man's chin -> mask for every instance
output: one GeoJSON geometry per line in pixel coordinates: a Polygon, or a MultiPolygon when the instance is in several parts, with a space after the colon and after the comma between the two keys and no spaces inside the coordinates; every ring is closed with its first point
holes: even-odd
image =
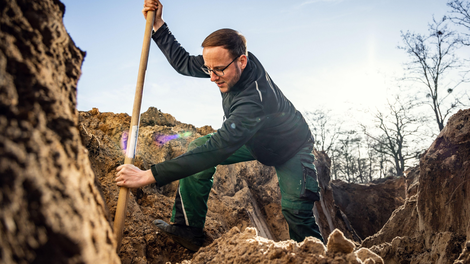
{"type": "Polygon", "coordinates": [[[219,87],[219,90],[223,93],[228,93],[230,90],[230,88],[225,86],[221,87],[219,87]]]}

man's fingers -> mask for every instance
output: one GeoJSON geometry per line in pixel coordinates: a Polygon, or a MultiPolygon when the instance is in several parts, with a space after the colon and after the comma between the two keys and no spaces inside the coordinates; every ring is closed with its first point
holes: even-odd
{"type": "Polygon", "coordinates": [[[119,171],[134,167],[136,167],[132,164],[123,164],[117,167],[118,172],[119,171]]]}
{"type": "Polygon", "coordinates": [[[125,169],[126,165],[127,164],[125,164],[118,166],[116,169],[117,173],[116,174],[115,182],[121,181],[119,180],[122,178],[121,175],[125,169]]]}
{"type": "Polygon", "coordinates": [[[126,180],[122,177],[119,177],[115,178],[116,185],[121,187],[122,186],[126,186],[125,183],[126,185],[126,180]]]}
{"type": "Polygon", "coordinates": [[[116,183],[118,180],[119,182],[121,178],[122,178],[120,174],[121,173],[117,173],[115,179],[116,183]]]}
{"type": "Polygon", "coordinates": [[[152,11],[157,9],[157,5],[153,4],[147,4],[147,1],[144,5],[144,7],[142,11],[143,14],[146,20],[147,14],[148,11],[152,11]]]}
{"type": "Polygon", "coordinates": [[[150,11],[155,10],[155,9],[148,7],[144,7],[142,11],[143,14],[146,20],[147,14],[147,12],[150,11]]]}
{"type": "Polygon", "coordinates": [[[145,7],[143,8],[151,8],[151,10],[154,10],[158,8],[159,4],[159,2],[155,1],[145,1],[143,6],[145,7]]]}

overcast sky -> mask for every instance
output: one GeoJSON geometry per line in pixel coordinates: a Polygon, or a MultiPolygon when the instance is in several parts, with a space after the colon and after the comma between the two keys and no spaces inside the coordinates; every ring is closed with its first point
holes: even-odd
{"type": "MultiPolygon", "coordinates": [[[[306,112],[320,108],[331,109],[340,114],[350,113],[350,108],[375,107],[384,103],[387,95],[397,84],[394,79],[402,75],[403,63],[408,60],[404,51],[396,48],[401,44],[400,30],[425,34],[433,16],[440,19],[447,11],[446,0],[338,0],[272,1],[175,0],[167,1],[161,0],[164,7],[164,19],[178,40],[188,52],[195,55],[202,54],[201,42],[209,33],[221,28],[233,28],[245,35],[248,41],[248,49],[258,57],[274,81],[299,110],[306,112]]],[[[77,46],[87,53],[82,68],[82,75],[78,84],[78,109],[84,112],[96,107],[102,112],[131,113],[132,109],[145,25],[145,21],[141,12],[143,1],[131,0],[61,0],[66,6],[64,21],[67,30],[77,46]]],[[[176,117],[179,121],[197,126],[211,125],[216,129],[220,127],[223,116],[220,93],[216,85],[205,79],[186,77],[176,73],[152,41],[143,97],[142,112],[153,106],[176,117]]]]}

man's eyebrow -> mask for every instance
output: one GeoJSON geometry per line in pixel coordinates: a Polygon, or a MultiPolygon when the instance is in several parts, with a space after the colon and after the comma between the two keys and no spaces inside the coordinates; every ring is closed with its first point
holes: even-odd
{"type": "Polygon", "coordinates": [[[204,64],[204,68],[205,67],[212,70],[219,70],[225,67],[226,66],[217,66],[213,68],[211,68],[204,64]]]}

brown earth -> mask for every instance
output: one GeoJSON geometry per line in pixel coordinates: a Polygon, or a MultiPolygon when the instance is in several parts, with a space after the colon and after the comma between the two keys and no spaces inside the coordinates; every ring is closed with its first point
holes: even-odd
{"type": "Polygon", "coordinates": [[[338,205],[341,211],[345,213],[350,221],[352,226],[359,236],[363,239],[374,234],[381,229],[390,217],[393,211],[403,204],[405,199],[405,179],[402,177],[398,178],[394,177],[389,177],[384,179],[376,180],[366,184],[347,183],[339,180],[332,181],[331,185],[333,189],[335,203],[338,205]]]}
{"type": "Polygon", "coordinates": [[[247,227],[243,233],[235,227],[222,237],[216,240],[209,246],[201,249],[193,256],[192,260],[185,260],[181,264],[210,263],[309,263],[313,264],[334,263],[370,263],[384,264],[383,260],[376,254],[369,250],[364,248],[357,250],[354,242],[344,237],[343,233],[337,229],[330,234],[326,247],[320,240],[312,237],[308,237],[302,242],[298,243],[292,240],[277,242],[258,236],[256,228],[247,227]]]}
{"type": "Polygon", "coordinates": [[[368,238],[361,245],[365,247],[372,247],[372,250],[382,256],[387,263],[470,263],[470,201],[469,197],[470,185],[470,109],[461,110],[450,118],[447,124],[430,147],[421,157],[419,169],[415,169],[407,173],[407,198],[404,205],[395,211],[382,229],[376,234],[368,238]]]}
{"type": "MultiPolygon", "coordinates": [[[[279,187],[274,169],[254,161],[225,166],[218,166],[214,179],[214,186],[208,200],[208,212],[205,229],[208,245],[215,239],[219,238],[235,227],[243,231],[247,226],[256,227],[260,236],[276,241],[289,240],[287,225],[281,212],[279,187]]],[[[177,262],[190,258],[192,253],[176,244],[169,238],[162,234],[157,234],[157,229],[151,224],[154,219],[169,221],[177,183],[159,188],[149,186],[132,190],[124,231],[123,245],[119,254],[123,263],[139,261],[152,263],[177,262]]],[[[113,181],[116,167],[124,162],[121,140],[130,123],[130,116],[124,114],[100,113],[97,108],[87,112],[80,112],[80,130],[84,144],[89,151],[89,157],[98,182],[102,187],[104,198],[109,208],[109,221],[113,223],[119,190],[113,181]]],[[[151,164],[174,158],[184,153],[190,142],[205,133],[215,131],[210,128],[198,129],[193,126],[178,122],[170,115],[162,113],[157,109],[152,107],[142,114],[135,165],[148,170],[151,164]],[[164,139],[176,135],[183,135],[170,141],[164,139]]],[[[323,236],[327,237],[336,228],[341,230],[349,237],[354,239],[353,230],[346,217],[334,203],[329,182],[328,157],[322,153],[314,152],[317,157],[316,165],[318,169],[323,194],[321,203],[317,204],[315,212],[320,223],[323,236]]]]}
{"type": "Polygon", "coordinates": [[[0,6],[0,199],[0,263],[118,263],[119,259],[115,251],[116,245],[112,229],[105,217],[107,207],[94,182],[95,177],[91,169],[86,149],[82,144],[78,128],[78,113],[76,107],[76,85],[81,72],[81,64],[85,54],[76,47],[61,22],[65,6],[57,1],[1,1],[0,6]]]}
{"type": "MultiPolygon", "coordinates": [[[[116,167],[125,161],[120,141],[123,134],[129,127],[130,117],[126,114],[100,113],[98,109],[79,113],[76,109],[76,87],[84,54],[76,47],[62,24],[64,5],[56,0],[31,1],[12,0],[0,2],[0,174],[0,263],[142,263],[191,262],[340,263],[382,263],[382,257],[385,263],[470,263],[469,187],[470,169],[470,110],[460,111],[450,119],[446,127],[422,157],[419,168],[409,170],[404,183],[401,178],[365,185],[351,185],[330,181],[329,158],[323,153],[315,152],[322,197],[315,205],[314,212],[324,237],[329,239],[326,248],[312,237],[299,244],[288,239],[287,227],[280,210],[280,194],[274,169],[256,162],[250,162],[218,167],[208,205],[209,209],[205,230],[207,242],[197,253],[189,252],[155,229],[151,222],[157,218],[169,221],[177,182],[161,188],[149,186],[131,191],[125,224],[123,244],[118,255],[112,228],[119,189],[113,182],[116,167]]],[[[209,127],[198,128],[180,122],[155,108],[150,108],[142,117],[135,165],[146,170],[152,164],[173,158],[183,153],[192,139],[214,131],[209,127]],[[167,141],[169,135],[175,138],[167,141]]]]}

